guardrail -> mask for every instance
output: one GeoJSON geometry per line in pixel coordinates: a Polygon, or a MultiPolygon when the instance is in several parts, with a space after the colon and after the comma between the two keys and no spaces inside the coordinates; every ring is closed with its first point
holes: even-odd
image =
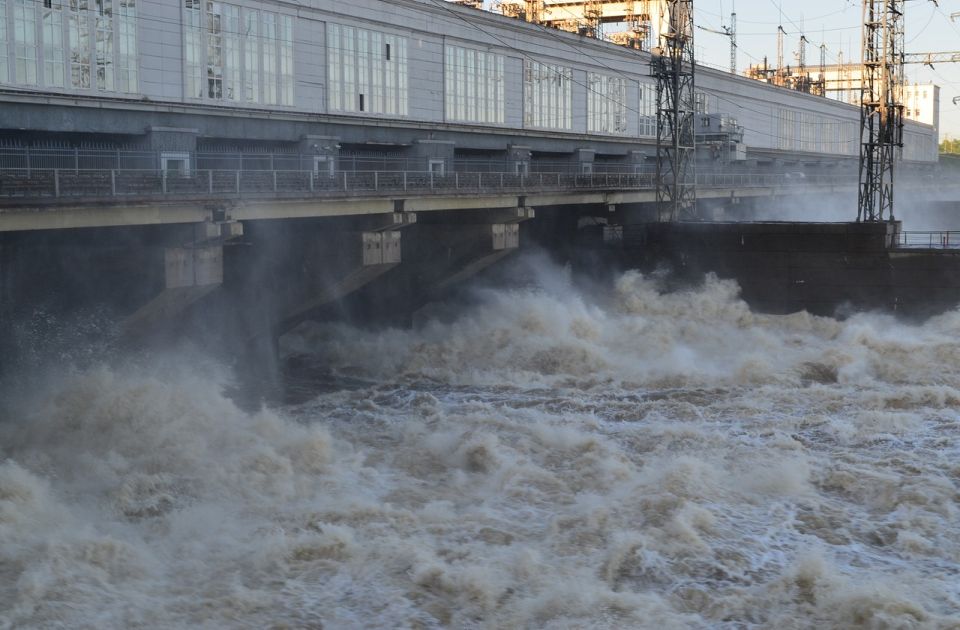
{"type": "MultiPolygon", "coordinates": [[[[563,173],[545,173],[465,172],[441,173],[426,171],[347,171],[331,174],[308,171],[193,170],[188,173],[154,170],[80,169],[31,169],[0,169],[0,200],[78,198],[97,199],[175,196],[279,197],[426,194],[561,191],[612,191],[653,190],[656,176],[650,173],[628,174],[606,173],[581,174],[563,173]]],[[[781,175],[698,173],[697,186],[708,188],[768,188],[841,185],[850,184],[849,177],[816,176],[799,179],[781,175]]]]}
{"type": "Polygon", "coordinates": [[[931,249],[960,249],[960,231],[905,231],[899,233],[896,246],[900,248],[931,249]]]}

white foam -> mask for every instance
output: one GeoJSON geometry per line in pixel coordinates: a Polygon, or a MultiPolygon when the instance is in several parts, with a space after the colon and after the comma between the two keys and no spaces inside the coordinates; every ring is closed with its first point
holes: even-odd
{"type": "Polygon", "coordinates": [[[0,434],[0,627],[399,627],[530,628],[950,627],[960,624],[958,509],[960,316],[951,313],[913,327],[870,313],[839,321],[802,314],[780,317],[753,314],[736,298],[736,285],[711,278],[702,289],[663,295],[654,279],[626,273],[609,293],[581,294],[566,273],[548,272],[536,288],[485,292],[483,303],[458,318],[408,331],[362,332],[340,325],[304,327],[286,346],[371,383],[360,389],[332,392],[295,407],[244,412],[222,393],[224,377],[206,362],[180,357],[158,364],[105,366],[52,376],[30,393],[11,396],[0,434]]]}

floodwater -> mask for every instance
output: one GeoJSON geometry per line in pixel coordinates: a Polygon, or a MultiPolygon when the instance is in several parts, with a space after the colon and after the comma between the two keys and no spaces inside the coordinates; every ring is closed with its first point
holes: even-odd
{"type": "Polygon", "coordinates": [[[627,272],[606,288],[585,289],[555,268],[522,287],[477,291],[474,307],[406,331],[364,332],[342,325],[309,325],[285,341],[286,351],[300,356],[301,372],[290,376],[291,399],[247,411],[224,393],[229,371],[203,359],[130,361],[63,370],[8,398],[0,433],[0,628],[872,628],[960,628],[960,311],[912,325],[872,313],[840,321],[806,315],[768,316],[751,313],[731,283],[711,279],[702,288],[664,295],[655,279],[627,272]]]}

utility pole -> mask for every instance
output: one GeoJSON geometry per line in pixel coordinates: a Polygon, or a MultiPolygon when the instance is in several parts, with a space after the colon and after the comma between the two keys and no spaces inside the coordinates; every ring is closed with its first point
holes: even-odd
{"type": "Polygon", "coordinates": [[[819,70],[819,75],[818,79],[820,96],[826,96],[826,54],[827,48],[825,43],[821,43],[820,47],[819,70]]]}
{"type": "Polygon", "coordinates": [[[730,37],[730,70],[731,74],[737,74],[737,15],[735,10],[731,13],[730,20],[730,27],[727,29],[730,37]]]}
{"type": "Polygon", "coordinates": [[[903,114],[902,95],[904,52],[904,0],[863,0],[863,33],[862,52],[860,163],[858,221],[882,221],[894,219],[894,193],[893,184],[896,149],[903,146],[903,114]]]}
{"type": "Polygon", "coordinates": [[[693,11],[693,0],[666,0],[661,11],[667,10],[668,15],[661,15],[660,41],[651,58],[651,70],[657,81],[657,166],[656,177],[659,221],[673,221],[696,218],[695,163],[695,117],[693,11]]]}
{"type": "Polygon", "coordinates": [[[782,73],[784,66],[784,38],[785,32],[781,24],[777,31],[777,71],[782,73]]]}
{"type": "Polygon", "coordinates": [[[724,36],[730,38],[730,70],[731,74],[736,74],[737,54],[736,25],[736,12],[732,12],[730,18],[731,22],[730,26],[725,26],[721,24],[721,30],[717,30],[697,25],[696,28],[708,32],[724,36]]]}

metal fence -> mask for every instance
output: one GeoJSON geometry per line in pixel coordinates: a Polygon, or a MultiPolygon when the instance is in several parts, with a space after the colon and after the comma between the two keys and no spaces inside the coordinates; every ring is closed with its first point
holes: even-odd
{"type": "Polygon", "coordinates": [[[897,246],[903,248],[928,249],[960,249],[960,231],[905,231],[899,233],[898,237],[897,246]]]}
{"type": "MultiPolygon", "coordinates": [[[[369,155],[353,154],[327,156],[290,152],[225,152],[200,150],[187,152],[191,166],[200,170],[287,171],[306,171],[315,169],[317,158],[331,161],[334,172],[419,171],[427,170],[429,159],[425,157],[408,157],[390,154],[369,155]]],[[[153,150],[136,150],[88,148],[66,148],[0,147],[0,170],[22,170],[26,171],[52,169],[80,171],[87,170],[145,170],[160,169],[165,152],[153,150]]],[[[459,157],[445,163],[445,170],[467,173],[518,173],[517,162],[502,158],[470,157],[459,157]]],[[[580,173],[584,168],[575,160],[541,159],[527,160],[524,167],[528,172],[559,173],[580,173]]],[[[628,174],[654,172],[654,164],[637,164],[615,161],[597,160],[591,166],[592,172],[628,174]]],[[[331,163],[324,162],[324,169],[331,163]]]]}
{"type": "MultiPolygon", "coordinates": [[[[239,170],[203,169],[180,173],[155,169],[130,170],[120,169],[31,168],[27,169],[0,169],[0,199],[47,198],[130,198],[181,195],[230,197],[247,196],[284,197],[419,194],[468,194],[498,192],[577,191],[615,191],[650,190],[654,189],[655,175],[651,173],[628,174],[604,173],[581,174],[568,172],[519,174],[507,172],[454,172],[442,174],[429,171],[346,171],[330,175],[309,170],[239,170]]],[[[759,175],[703,173],[698,175],[698,185],[708,188],[782,188],[818,185],[824,186],[850,184],[849,178],[827,176],[813,177],[800,181],[780,175],[759,175]]]]}
{"type": "Polygon", "coordinates": [[[0,149],[0,171],[24,171],[60,169],[73,171],[107,169],[155,169],[160,167],[159,153],[155,151],[135,151],[123,150],[43,148],[15,148],[5,147],[0,149]]]}

